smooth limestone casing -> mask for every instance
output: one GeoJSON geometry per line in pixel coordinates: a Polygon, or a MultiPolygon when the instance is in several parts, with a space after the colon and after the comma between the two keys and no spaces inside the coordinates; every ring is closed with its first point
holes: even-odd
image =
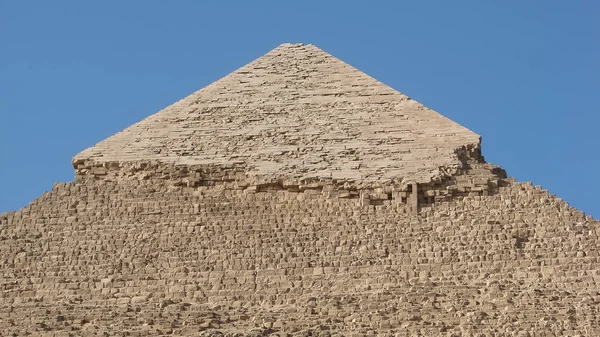
{"type": "Polygon", "coordinates": [[[74,157],[75,182],[61,183],[19,211],[0,214],[0,335],[90,336],[95,335],[363,336],[368,335],[393,336],[517,336],[600,335],[598,245],[599,223],[541,188],[507,179],[502,169],[484,162],[477,135],[312,46],[285,44],[237,71],[74,157]]]}
{"type": "MultiPolygon", "coordinates": [[[[338,183],[373,183],[378,184],[406,182],[426,183],[455,172],[463,166],[458,153],[479,148],[480,136],[312,45],[283,44],[258,59],[157,113],[137,123],[75,156],[73,163],[78,175],[132,175],[131,168],[143,161],[150,165],[157,162],[199,168],[206,175],[234,168],[246,175],[246,184],[254,185],[284,178],[291,183],[300,184],[306,180],[324,180],[338,183]]],[[[144,174],[151,174],[152,170],[144,170],[144,174]]]]}

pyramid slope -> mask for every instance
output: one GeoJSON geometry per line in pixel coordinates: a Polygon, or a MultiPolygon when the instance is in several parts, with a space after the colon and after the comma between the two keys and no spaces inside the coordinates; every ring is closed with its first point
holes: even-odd
{"type": "Polygon", "coordinates": [[[73,161],[79,175],[89,174],[94,167],[118,167],[124,163],[145,162],[214,167],[241,167],[246,175],[265,180],[276,178],[325,178],[354,181],[406,181],[427,182],[448,170],[454,170],[462,165],[456,153],[461,150],[478,148],[480,140],[478,135],[363,73],[312,45],[283,44],[256,60],[155,114],[78,154],[73,161]]]}
{"type": "Polygon", "coordinates": [[[32,335],[121,336],[125,334],[140,336],[174,335],[181,336],[309,336],[346,336],[489,336],[600,335],[599,285],[600,279],[598,235],[600,224],[543,190],[527,184],[514,183],[501,187],[497,195],[465,198],[423,209],[419,216],[411,215],[404,206],[361,206],[359,200],[330,198],[325,195],[272,190],[261,195],[213,188],[171,187],[166,180],[152,179],[139,182],[89,179],[58,185],[21,211],[0,215],[0,331],[7,335],[32,335]]]}

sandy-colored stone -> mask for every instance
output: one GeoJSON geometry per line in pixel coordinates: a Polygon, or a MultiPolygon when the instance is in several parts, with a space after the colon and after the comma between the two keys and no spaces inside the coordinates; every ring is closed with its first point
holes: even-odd
{"type": "Polygon", "coordinates": [[[150,161],[189,166],[200,166],[215,172],[221,168],[240,167],[248,180],[262,182],[285,178],[294,182],[307,178],[362,182],[411,181],[425,183],[462,167],[458,152],[479,148],[480,137],[474,133],[312,45],[283,44],[265,55],[208,86],[75,156],[74,165],[78,174],[106,175],[106,168],[101,166],[122,165],[128,162],[150,161]]]}
{"type": "Polygon", "coordinates": [[[0,214],[0,335],[93,336],[268,336],[600,336],[599,286],[600,280],[598,232],[600,223],[537,186],[507,178],[503,170],[482,160],[478,136],[376,81],[313,46],[284,45],[191,96],[75,156],[76,180],[58,184],[20,211],[0,214]],[[283,150],[294,138],[296,150],[283,150]]]}

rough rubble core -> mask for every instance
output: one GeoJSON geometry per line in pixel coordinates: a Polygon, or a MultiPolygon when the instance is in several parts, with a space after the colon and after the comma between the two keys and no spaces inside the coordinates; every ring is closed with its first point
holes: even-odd
{"type": "Polygon", "coordinates": [[[0,335],[91,336],[500,336],[600,336],[599,247],[600,224],[539,187],[509,179],[501,168],[484,162],[478,136],[410,100],[379,83],[312,46],[283,45],[262,58],[155,115],[79,154],[74,160],[76,180],[59,184],[21,210],[0,215],[0,335]],[[277,150],[297,136],[296,152],[277,150]],[[338,90],[336,95],[324,95],[323,82],[338,90]],[[357,82],[364,97],[346,88],[357,82]],[[360,166],[346,168],[355,154],[360,166]],[[391,115],[403,108],[401,123],[391,115]],[[352,135],[336,140],[326,133],[352,135]],[[340,106],[356,110],[346,113],[335,110],[340,106]],[[278,109],[278,115],[267,115],[267,109],[278,109]],[[248,121],[254,108],[257,121],[248,121]],[[280,163],[276,170],[265,163],[280,163]],[[259,130],[247,139],[249,130],[259,130]]]}

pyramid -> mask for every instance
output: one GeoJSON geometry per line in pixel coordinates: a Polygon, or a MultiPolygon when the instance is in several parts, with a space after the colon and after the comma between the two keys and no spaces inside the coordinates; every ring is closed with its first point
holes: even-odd
{"type": "Polygon", "coordinates": [[[242,68],[74,156],[75,181],[60,183],[19,211],[0,214],[0,331],[5,335],[91,336],[133,335],[138,336],[485,336],[600,335],[600,277],[598,239],[600,223],[538,186],[508,178],[504,170],[483,160],[480,136],[372,78],[313,45],[283,44],[242,68]]]}

